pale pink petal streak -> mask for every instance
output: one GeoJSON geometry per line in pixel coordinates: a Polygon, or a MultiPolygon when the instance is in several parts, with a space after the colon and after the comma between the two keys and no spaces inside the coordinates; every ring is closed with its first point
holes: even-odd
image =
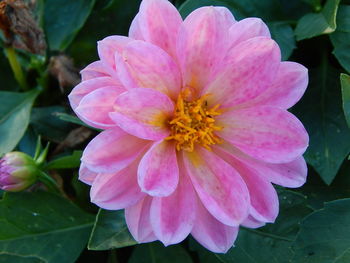
{"type": "Polygon", "coordinates": [[[157,239],[153,232],[150,220],[150,209],[152,201],[151,197],[146,196],[145,198],[141,200],[136,204],[125,209],[125,216],[127,225],[130,232],[133,237],[137,242],[142,243],[151,242],[157,240],[157,239]]]}
{"type": "Polygon", "coordinates": [[[82,80],[83,81],[99,77],[107,77],[108,75],[107,71],[105,68],[105,67],[101,61],[96,61],[94,62],[93,62],[80,71],[81,76],[82,80]]]}
{"type": "Polygon", "coordinates": [[[245,41],[232,48],[225,59],[225,64],[215,78],[205,89],[202,94],[211,94],[207,101],[211,105],[219,104],[223,107],[231,107],[253,99],[258,96],[270,86],[274,79],[280,63],[280,50],[275,41],[265,37],[256,37],[245,41]]]}
{"type": "Polygon", "coordinates": [[[146,153],[143,157],[139,165],[137,173],[138,175],[138,182],[143,192],[144,192],[152,196],[168,196],[173,193],[176,188],[178,184],[179,178],[179,170],[177,162],[176,153],[175,147],[173,142],[165,141],[161,141],[154,144],[146,153]]]}
{"type": "Polygon", "coordinates": [[[177,56],[182,71],[184,83],[183,84],[184,87],[189,87],[200,90],[208,83],[211,76],[211,72],[222,62],[228,48],[228,29],[232,23],[228,23],[227,15],[222,15],[223,11],[227,14],[227,11],[213,7],[202,7],[192,12],[185,20],[180,30],[177,42],[177,56]]]}
{"type": "Polygon", "coordinates": [[[94,181],[98,174],[97,173],[90,170],[83,164],[81,164],[79,170],[79,180],[89,185],[92,185],[93,181],[94,181]]]}
{"type": "Polygon", "coordinates": [[[134,39],[137,40],[144,40],[144,38],[142,34],[139,22],[139,18],[140,16],[138,13],[134,18],[130,26],[129,31],[129,37],[134,39]]]}
{"type": "Polygon", "coordinates": [[[222,223],[216,219],[204,208],[202,204],[198,204],[196,222],[191,233],[194,238],[202,245],[211,251],[215,253],[225,253],[234,245],[234,241],[236,240],[239,228],[226,225],[222,223]]]}
{"type": "Polygon", "coordinates": [[[116,173],[106,174],[99,174],[93,183],[90,193],[91,201],[100,207],[104,209],[114,210],[123,209],[127,207],[131,206],[135,204],[146,195],[142,193],[137,181],[137,169],[139,160],[135,160],[133,163],[122,170],[116,173]]]}
{"type": "Polygon", "coordinates": [[[178,186],[174,193],[167,197],[154,197],[151,208],[151,222],[154,232],[158,239],[166,245],[175,244],[180,242],[186,238],[191,231],[194,224],[195,224],[197,199],[192,185],[187,175],[182,173],[178,186]]]}
{"type": "Polygon", "coordinates": [[[247,108],[233,110],[225,113],[217,117],[218,125],[223,126],[222,130],[217,132],[219,136],[230,142],[235,146],[245,153],[255,158],[272,163],[283,163],[290,162],[304,153],[308,145],[308,134],[300,121],[293,115],[285,110],[279,108],[264,106],[261,107],[247,108]]]}
{"type": "Polygon", "coordinates": [[[143,140],[126,133],[116,126],[100,133],[88,144],[83,153],[82,160],[83,164],[93,171],[101,173],[112,173],[117,172],[128,166],[130,164],[150,145],[150,141],[143,140]]]}
{"type": "Polygon", "coordinates": [[[182,18],[177,10],[169,1],[165,0],[143,0],[140,6],[140,10],[138,14],[138,21],[139,31],[142,35],[145,41],[149,42],[156,45],[164,50],[172,56],[175,57],[175,51],[176,39],[179,28],[182,22],[182,18]]]}
{"type": "Polygon", "coordinates": [[[134,88],[118,96],[114,105],[114,112],[110,113],[111,119],[124,130],[129,133],[140,138],[152,140],[160,140],[169,135],[170,131],[168,127],[168,119],[173,114],[174,108],[174,104],[170,98],[164,94],[152,89],[140,88],[134,88]]]}
{"type": "Polygon", "coordinates": [[[232,226],[237,226],[248,216],[249,206],[249,195],[248,190],[243,180],[235,169],[212,152],[200,147],[197,147],[194,152],[184,152],[184,161],[185,167],[190,176],[191,180],[198,195],[204,205],[213,216],[223,223],[232,226]]]}

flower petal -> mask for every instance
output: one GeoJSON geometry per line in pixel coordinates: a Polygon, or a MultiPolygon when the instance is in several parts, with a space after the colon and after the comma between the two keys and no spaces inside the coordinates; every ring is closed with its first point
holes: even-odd
{"type": "Polygon", "coordinates": [[[115,126],[115,122],[110,119],[109,113],[114,111],[113,105],[118,95],[124,91],[123,89],[117,89],[113,87],[107,87],[103,88],[100,88],[88,94],[80,101],[79,106],[75,110],[76,114],[85,122],[92,126],[97,128],[104,129],[115,126]]]}
{"type": "Polygon", "coordinates": [[[83,97],[95,90],[100,89],[98,88],[110,87],[114,88],[117,90],[121,90],[124,88],[118,84],[115,80],[110,77],[99,77],[97,78],[93,78],[82,82],[75,87],[68,96],[72,109],[75,110],[78,106],[83,97]]]}
{"type": "Polygon", "coordinates": [[[140,16],[138,13],[134,18],[130,26],[129,30],[129,34],[128,34],[130,38],[132,38],[136,40],[145,40],[141,31],[140,24],[139,25],[140,16]]]}
{"type": "Polygon", "coordinates": [[[228,226],[222,223],[216,219],[204,208],[202,204],[199,204],[197,210],[197,218],[191,233],[194,238],[203,246],[209,250],[215,253],[226,253],[233,245],[235,240],[236,240],[239,228],[235,227],[228,226]]]}
{"type": "Polygon", "coordinates": [[[177,162],[175,148],[174,143],[167,141],[162,141],[154,144],[146,153],[143,157],[139,165],[137,173],[138,175],[138,182],[143,192],[145,192],[152,196],[168,196],[173,193],[176,188],[178,184],[179,178],[179,170],[177,162]]]}
{"type": "Polygon", "coordinates": [[[276,42],[269,38],[263,37],[256,37],[245,41],[232,48],[225,59],[225,66],[212,82],[204,89],[203,94],[212,94],[208,98],[208,102],[212,105],[220,104],[223,107],[231,107],[250,100],[256,97],[266,90],[269,85],[271,85],[280,64],[280,51],[276,42]]]}
{"type": "Polygon", "coordinates": [[[250,104],[267,105],[283,108],[281,109],[287,109],[291,107],[298,102],[304,93],[307,87],[308,83],[308,72],[307,68],[300,64],[293,62],[287,62],[289,61],[281,63],[277,74],[275,79],[270,87],[263,93],[253,101],[250,104]]]}
{"type": "Polygon", "coordinates": [[[114,35],[116,36],[109,36],[100,41],[98,41],[98,53],[101,60],[105,65],[109,66],[112,70],[116,70],[115,63],[115,54],[116,52],[121,53],[123,49],[132,39],[129,38],[124,36],[114,35]]]}
{"type": "Polygon", "coordinates": [[[117,172],[128,166],[131,163],[138,157],[141,152],[143,152],[150,143],[149,141],[146,141],[133,136],[126,133],[116,126],[100,133],[88,144],[83,153],[82,162],[92,171],[100,173],[112,173],[117,172]]]}
{"type": "Polygon", "coordinates": [[[160,140],[164,138],[170,133],[166,122],[173,112],[174,108],[174,104],[169,97],[153,89],[135,88],[137,89],[132,89],[118,96],[115,102],[114,108],[115,112],[110,113],[110,117],[124,130],[129,133],[140,138],[152,140],[160,140]]]}
{"type": "Polygon", "coordinates": [[[155,234],[160,241],[164,243],[165,246],[178,243],[184,240],[188,236],[192,229],[196,216],[196,195],[187,174],[182,174],[177,188],[174,193],[167,197],[154,197],[151,208],[151,223],[155,234]]]}
{"type": "Polygon", "coordinates": [[[256,18],[252,17],[253,18],[248,18],[241,20],[233,25],[231,27],[229,31],[230,47],[231,48],[232,48],[241,42],[242,42],[251,38],[262,36],[267,37],[271,37],[269,30],[267,26],[260,18],[256,18]]]}
{"type": "Polygon", "coordinates": [[[131,206],[135,204],[146,195],[142,193],[137,181],[137,169],[139,160],[135,160],[134,162],[122,170],[116,173],[106,174],[99,174],[93,183],[90,193],[91,201],[100,207],[104,209],[116,210],[125,208],[131,206]]]}
{"type": "Polygon", "coordinates": [[[218,125],[224,127],[223,130],[217,132],[218,135],[231,143],[245,153],[255,158],[272,163],[280,163],[289,162],[302,155],[308,146],[308,134],[300,121],[292,114],[283,109],[266,106],[260,106],[262,107],[246,108],[233,110],[225,113],[217,117],[218,125]]]}
{"type": "Polygon", "coordinates": [[[126,222],[132,236],[137,242],[142,243],[151,242],[157,240],[153,232],[150,220],[150,209],[152,198],[147,196],[145,198],[139,201],[136,205],[125,208],[125,214],[126,222]]]}
{"type": "Polygon", "coordinates": [[[139,26],[144,40],[158,46],[167,52],[172,56],[175,57],[175,47],[177,34],[180,26],[182,22],[182,18],[177,10],[169,1],[165,0],[145,0],[141,2],[140,9],[138,16],[139,26]]]}
{"type": "Polygon", "coordinates": [[[89,185],[92,185],[93,181],[94,181],[98,174],[97,173],[90,170],[83,164],[80,165],[79,174],[79,180],[89,185]]]}
{"type": "Polygon", "coordinates": [[[219,147],[215,147],[214,150],[220,157],[235,168],[239,173],[244,180],[245,183],[248,188],[250,197],[250,213],[256,220],[264,222],[274,222],[278,214],[279,208],[279,202],[277,194],[275,190],[271,184],[266,178],[262,177],[258,171],[252,167],[250,167],[241,162],[228,152],[224,151],[219,147]]]}
{"type": "Polygon", "coordinates": [[[306,182],[307,172],[307,166],[305,161],[303,157],[299,157],[292,161],[287,163],[273,164],[275,163],[267,163],[260,160],[255,159],[243,153],[239,150],[228,143],[220,144],[220,148],[234,156],[246,165],[251,167],[255,169],[261,176],[270,182],[286,187],[294,188],[302,186],[306,182]]]}
{"type": "Polygon", "coordinates": [[[197,147],[194,152],[184,152],[184,162],[186,169],[189,174],[195,189],[204,205],[213,216],[226,225],[237,226],[248,216],[249,202],[249,195],[248,190],[243,180],[235,169],[216,155],[213,153],[200,147],[197,147]]]}
{"type": "Polygon", "coordinates": [[[228,40],[227,36],[229,28],[232,24],[227,22],[228,20],[226,15],[222,15],[224,9],[220,8],[211,7],[199,8],[192,12],[184,21],[179,33],[177,44],[177,55],[183,76],[183,87],[187,86],[198,89],[202,89],[209,81],[211,73],[222,60],[226,54],[228,47],[228,40]]]}
{"type": "Polygon", "coordinates": [[[248,228],[253,228],[253,229],[261,227],[265,225],[266,224],[265,222],[261,222],[255,219],[253,216],[249,215],[246,219],[246,220],[243,221],[241,225],[248,228]]]}
{"type": "Polygon", "coordinates": [[[82,70],[80,72],[82,79],[82,81],[84,81],[95,78],[102,77],[108,77],[108,74],[106,69],[105,68],[105,67],[101,61],[97,61],[93,62],[87,66],[82,70]]]}
{"type": "Polygon", "coordinates": [[[181,84],[181,76],[180,71],[174,60],[164,51],[158,47],[147,42],[135,40],[128,44],[120,55],[121,56],[116,58],[117,67],[121,69],[118,71],[119,77],[122,81],[125,87],[132,88],[138,87],[143,88],[151,88],[169,95],[171,98],[176,99],[180,90],[181,84]]]}

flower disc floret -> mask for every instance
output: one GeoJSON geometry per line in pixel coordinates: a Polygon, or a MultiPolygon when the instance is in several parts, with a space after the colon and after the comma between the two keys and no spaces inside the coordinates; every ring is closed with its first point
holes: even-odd
{"type": "Polygon", "coordinates": [[[219,110],[220,104],[218,104],[211,108],[208,108],[207,98],[211,94],[207,94],[195,100],[187,100],[190,96],[190,91],[187,89],[180,93],[177,100],[173,118],[169,121],[171,133],[165,140],[174,140],[176,143],[176,148],[178,151],[183,150],[193,152],[195,144],[199,144],[209,150],[211,145],[221,143],[221,139],[215,134],[215,131],[219,131],[224,128],[216,125],[214,117],[220,115],[221,111],[219,110]]]}

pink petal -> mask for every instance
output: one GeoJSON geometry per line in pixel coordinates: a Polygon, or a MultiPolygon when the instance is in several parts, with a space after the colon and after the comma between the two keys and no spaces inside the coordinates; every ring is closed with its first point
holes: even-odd
{"type": "Polygon", "coordinates": [[[139,22],[139,18],[140,16],[138,13],[133,20],[130,26],[129,31],[129,37],[134,39],[137,40],[145,40],[142,34],[139,22]]]}
{"type": "Polygon", "coordinates": [[[80,72],[82,79],[82,81],[100,77],[107,77],[108,75],[107,71],[105,68],[105,67],[101,61],[95,61],[87,66],[82,70],[80,72]]]}
{"type": "Polygon", "coordinates": [[[104,64],[110,67],[110,68],[114,70],[116,69],[115,64],[115,54],[116,52],[121,53],[123,49],[132,39],[128,38],[129,37],[114,35],[116,36],[111,36],[107,37],[100,41],[98,41],[98,53],[101,60],[104,64]]]}
{"type": "Polygon", "coordinates": [[[140,9],[138,16],[139,27],[142,34],[144,40],[158,46],[164,50],[172,56],[175,57],[175,47],[177,34],[180,26],[182,22],[182,18],[177,10],[169,1],[165,0],[145,0],[141,2],[140,9]]]}
{"type": "Polygon", "coordinates": [[[159,140],[165,137],[169,134],[168,123],[167,125],[168,119],[172,114],[174,109],[174,104],[169,97],[153,89],[136,88],[128,91],[118,96],[115,102],[114,108],[115,112],[110,113],[110,117],[124,130],[129,133],[140,138],[152,140],[159,140]]]}
{"type": "Polygon", "coordinates": [[[256,18],[252,17],[253,18],[248,18],[241,20],[233,25],[231,27],[229,31],[230,47],[231,48],[242,42],[251,38],[257,37],[261,36],[270,38],[271,36],[269,30],[267,26],[260,18],[256,18]]]}
{"type": "Polygon", "coordinates": [[[115,122],[110,119],[109,113],[114,111],[113,106],[116,99],[119,94],[125,90],[121,89],[117,89],[113,87],[107,87],[103,88],[100,88],[92,92],[87,95],[80,101],[79,106],[75,110],[76,114],[85,122],[92,126],[97,128],[104,129],[115,126],[115,122]]]}
{"type": "Polygon", "coordinates": [[[195,10],[186,18],[180,30],[177,45],[177,57],[182,70],[184,83],[183,84],[184,87],[188,86],[197,89],[202,89],[208,82],[211,75],[210,73],[215,69],[225,56],[228,48],[228,30],[232,23],[229,23],[226,15],[222,15],[223,12],[223,8],[207,7],[203,7],[195,10]]]}
{"type": "Polygon", "coordinates": [[[241,162],[228,152],[224,151],[219,147],[215,147],[215,152],[224,160],[235,168],[239,173],[244,180],[248,189],[250,197],[250,213],[256,220],[264,222],[274,222],[278,214],[279,208],[279,202],[277,194],[275,190],[271,184],[266,178],[262,177],[258,171],[252,167],[250,167],[241,162]]]}
{"type": "Polygon", "coordinates": [[[72,108],[73,108],[74,111],[75,109],[79,104],[83,97],[95,90],[99,89],[100,88],[111,87],[115,89],[116,90],[123,90],[123,87],[110,77],[99,77],[97,78],[93,78],[82,82],[75,87],[71,92],[68,97],[72,108]]]}
{"type": "Polygon", "coordinates": [[[272,39],[264,37],[256,37],[258,38],[253,38],[236,45],[229,53],[225,59],[226,65],[221,70],[221,72],[208,86],[203,92],[205,94],[212,94],[212,96],[208,97],[208,103],[214,105],[219,104],[223,107],[230,107],[251,100],[264,92],[274,79],[280,63],[280,51],[278,45],[272,39]]]}
{"type": "Polygon", "coordinates": [[[305,183],[307,175],[307,166],[305,161],[303,157],[299,157],[292,161],[287,163],[282,163],[278,164],[268,163],[258,160],[246,155],[236,148],[232,146],[228,143],[224,143],[219,146],[225,151],[228,152],[234,156],[246,165],[251,167],[255,169],[260,175],[262,177],[266,179],[270,182],[286,187],[294,188],[302,186],[305,183]]]}
{"type": "Polygon", "coordinates": [[[226,27],[230,28],[232,25],[236,23],[236,21],[231,11],[225,7],[218,6],[214,6],[215,9],[224,20],[225,27],[226,27]]]}
{"type": "Polygon", "coordinates": [[[298,102],[304,93],[307,87],[308,83],[308,72],[307,68],[300,64],[293,62],[287,62],[289,61],[281,63],[277,74],[275,79],[272,84],[267,90],[254,100],[251,104],[268,105],[282,108],[287,109],[291,107],[298,102]]]}
{"type": "Polygon", "coordinates": [[[139,201],[136,205],[125,208],[125,216],[127,225],[133,237],[137,242],[142,243],[151,242],[157,239],[154,234],[152,228],[150,220],[150,209],[152,198],[147,196],[145,198],[139,201]]]}
{"type": "Polygon", "coordinates": [[[119,128],[114,127],[100,133],[88,144],[83,153],[82,162],[92,171],[100,173],[116,173],[129,165],[149,146],[150,142],[135,137],[126,133],[119,128]]]}
{"type": "Polygon", "coordinates": [[[165,246],[178,243],[184,240],[190,233],[194,224],[195,224],[197,200],[194,190],[187,174],[182,174],[176,191],[168,197],[154,197],[151,208],[151,223],[155,234],[160,241],[164,243],[165,246]]]}
{"type": "Polygon", "coordinates": [[[99,174],[93,183],[90,193],[91,201],[101,208],[105,209],[116,210],[125,208],[131,206],[135,204],[146,195],[140,191],[137,181],[137,169],[139,160],[135,160],[134,162],[122,170],[116,173],[106,174],[99,174]]]}
{"type": "Polygon", "coordinates": [[[94,181],[98,174],[90,170],[83,164],[81,164],[79,171],[79,180],[89,185],[92,185],[93,181],[94,181]]]}
{"type": "Polygon", "coordinates": [[[264,222],[261,222],[255,219],[253,216],[249,215],[246,219],[246,220],[243,221],[241,225],[248,228],[253,228],[253,229],[262,227],[263,226],[267,223],[264,222]]]}
{"type": "Polygon", "coordinates": [[[124,85],[129,88],[141,87],[142,88],[150,88],[155,89],[168,95],[172,98],[176,99],[180,90],[181,84],[181,75],[178,67],[172,58],[164,51],[158,47],[149,43],[142,41],[133,41],[126,46],[121,54],[120,53],[121,58],[117,57],[116,59],[117,67],[120,68],[118,74],[124,85]]]}
{"type": "Polygon", "coordinates": [[[213,153],[200,147],[197,147],[194,152],[184,152],[184,162],[186,169],[189,174],[196,191],[204,205],[213,216],[226,225],[237,226],[247,217],[249,206],[249,195],[248,190],[243,180],[235,169],[216,155],[213,153]]]}
{"type": "Polygon", "coordinates": [[[179,178],[179,170],[177,162],[175,148],[174,143],[167,141],[160,141],[162,142],[155,143],[146,153],[143,157],[139,165],[138,172],[138,182],[143,192],[153,196],[168,196],[173,193],[176,188],[178,184],[179,178]]]}
{"type": "Polygon", "coordinates": [[[203,246],[209,250],[215,253],[226,253],[233,245],[235,240],[236,240],[239,228],[235,227],[228,226],[215,219],[201,204],[199,206],[198,204],[196,223],[195,223],[191,233],[194,238],[203,246]]]}
{"type": "Polygon", "coordinates": [[[282,109],[266,106],[260,106],[262,107],[246,108],[233,110],[225,113],[217,117],[218,125],[224,127],[223,130],[217,132],[218,135],[231,143],[245,153],[253,157],[267,162],[276,163],[290,162],[304,153],[308,145],[308,134],[300,121],[292,114],[282,109]]]}

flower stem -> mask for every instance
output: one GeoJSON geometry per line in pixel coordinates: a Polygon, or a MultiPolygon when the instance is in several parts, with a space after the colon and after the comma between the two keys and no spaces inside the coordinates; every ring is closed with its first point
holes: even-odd
{"type": "Polygon", "coordinates": [[[23,72],[20,64],[17,58],[16,53],[16,52],[13,47],[6,47],[5,50],[6,53],[12,70],[14,74],[15,78],[23,90],[28,90],[28,88],[23,72]]]}
{"type": "Polygon", "coordinates": [[[45,173],[44,172],[40,172],[38,179],[47,187],[50,192],[56,193],[60,193],[60,191],[56,182],[54,179],[45,173]]]}

